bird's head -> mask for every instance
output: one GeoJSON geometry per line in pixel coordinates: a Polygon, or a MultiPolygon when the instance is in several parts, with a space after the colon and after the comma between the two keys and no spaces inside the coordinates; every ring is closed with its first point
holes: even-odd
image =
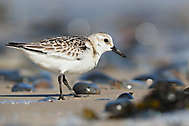
{"type": "Polygon", "coordinates": [[[101,33],[96,33],[89,36],[89,38],[93,43],[93,45],[94,43],[97,50],[98,51],[102,53],[109,51],[112,51],[118,54],[123,57],[126,57],[125,54],[124,54],[117,49],[114,45],[112,37],[108,34],[107,33],[103,33],[99,32],[101,33]]]}

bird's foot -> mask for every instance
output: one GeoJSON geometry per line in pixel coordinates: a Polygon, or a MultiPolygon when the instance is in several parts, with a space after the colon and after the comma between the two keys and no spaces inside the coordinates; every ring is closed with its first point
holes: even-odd
{"type": "Polygon", "coordinates": [[[58,99],[59,100],[65,100],[64,96],[62,95],[60,95],[58,99]]]}

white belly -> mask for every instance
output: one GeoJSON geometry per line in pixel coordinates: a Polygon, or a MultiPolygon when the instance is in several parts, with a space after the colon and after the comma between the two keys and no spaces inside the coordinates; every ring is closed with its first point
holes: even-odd
{"type": "Polygon", "coordinates": [[[38,64],[43,67],[52,71],[57,71],[63,73],[67,72],[68,73],[81,73],[86,72],[94,68],[96,65],[98,61],[95,60],[91,57],[86,57],[80,60],[68,60],[61,58],[50,56],[45,55],[31,52],[30,51],[29,56],[32,60],[33,61],[37,64],[38,64]]]}
{"type": "MultiPolygon", "coordinates": [[[[89,59],[83,59],[83,60],[72,62],[74,63],[69,63],[72,65],[68,67],[70,68],[65,72],[72,73],[83,73],[88,71],[92,69],[96,66],[96,64],[93,60],[89,59]]],[[[64,67],[63,65],[62,67],[64,67]]]]}

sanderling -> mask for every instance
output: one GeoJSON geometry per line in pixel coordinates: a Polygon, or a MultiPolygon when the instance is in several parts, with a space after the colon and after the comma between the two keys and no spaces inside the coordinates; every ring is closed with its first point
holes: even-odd
{"type": "Polygon", "coordinates": [[[123,57],[125,57],[126,56],[122,53],[114,46],[113,41],[111,36],[105,33],[96,33],[86,37],[88,36],[64,36],[52,38],[45,39],[38,42],[24,43],[16,43],[12,42],[7,44],[6,46],[16,48],[21,50],[28,55],[28,57],[36,63],[45,68],[51,70],[55,71],[60,72],[60,75],[58,76],[58,80],[60,92],[59,100],[64,98],[62,91],[62,81],[66,86],[74,95],[75,96],[77,96],[70,86],[69,85],[67,80],[65,76],[65,73],[81,73],[86,72],[94,68],[97,64],[100,58],[103,53],[108,51],[112,51],[118,54],[123,57]]]}

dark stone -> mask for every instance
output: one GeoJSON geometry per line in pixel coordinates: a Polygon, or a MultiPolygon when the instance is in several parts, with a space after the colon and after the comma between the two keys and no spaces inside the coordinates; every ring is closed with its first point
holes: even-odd
{"type": "Polygon", "coordinates": [[[130,92],[129,93],[125,92],[127,93],[123,93],[120,95],[119,96],[117,99],[124,98],[129,99],[133,99],[135,98],[131,95],[134,93],[130,92]]]}
{"type": "Polygon", "coordinates": [[[185,94],[188,94],[189,96],[189,87],[188,87],[183,90],[185,94]]]}
{"type": "Polygon", "coordinates": [[[183,82],[179,80],[170,73],[172,72],[166,71],[160,71],[162,72],[157,72],[150,74],[146,74],[135,77],[133,80],[141,81],[145,81],[147,85],[148,83],[149,87],[150,88],[154,88],[157,84],[160,85],[158,84],[163,84],[165,83],[170,84],[174,86],[184,86],[184,83],[183,82]],[[148,80],[150,79],[152,80],[152,84],[149,85],[148,80]]]}
{"type": "Polygon", "coordinates": [[[110,118],[119,118],[126,117],[130,116],[134,114],[136,109],[135,108],[134,104],[128,99],[124,98],[119,98],[121,99],[117,99],[113,101],[108,102],[105,107],[105,111],[110,113],[111,117],[110,115],[110,118]]]}
{"type": "Polygon", "coordinates": [[[143,99],[138,102],[133,104],[129,99],[125,98],[120,98],[114,101],[108,102],[105,107],[105,111],[109,112],[110,114],[109,118],[114,118],[119,119],[119,118],[138,117],[151,117],[153,113],[154,114],[159,113],[163,113],[181,110],[185,109],[189,109],[189,94],[187,93],[186,93],[189,89],[187,88],[183,90],[179,89],[172,85],[168,83],[163,83],[165,84],[157,84],[143,99]]]}
{"type": "Polygon", "coordinates": [[[174,79],[169,79],[165,80],[159,80],[155,82],[150,86],[148,87],[151,88],[152,88],[166,84],[169,84],[171,86],[184,86],[184,83],[182,81],[174,79]]]}
{"type": "Polygon", "coordinates": [[[123,81],[122,86],[123,84],[123,87],[130,90],[135,89],[148,89],[149,86],[148,85],[146,82],[139,80],[131,80],[127,81],[123,81]]]}
{"type": "Polygon", "coordinates": [[[117,81],[117,80],[103,73],[99,72],[89,72],[85,74],[84,74],[79,78],[80,80],[91,81],[95,83],[107,84],[111,84],[113,82],[117,81]]]}
{"type": "Polygon", "coordinates": [[[15,84],[12,88],[12,92],[26,91],[34,91],[35,90],[33,86],[29,84],[23,83],[19,83],[15,84]]]}
{"type": "Polygon", "coordinates": [[[154,74],[143,74],[145,75],[140,75],[132,79],[134,80],[147,81],[149,79],[155,80],[154,81],[158,79],[158,76],[154,74]]]}
{"type": "Polygon", "coordinates": [[[11,81],[18,82],[22,81],[22,78],[18,70],[0,70],[0,78],[1,78],[7,81],[11,81]]]}
{"type": "Polygon", "coordinates": [[[163,83],[165,84],[160,84],[155,86],[149,94],[145,96],[143,100],[142,100],[136,105],[139,112],[143,112],[148,110],[152,110],[160,112],[166,112],[178,110],[188,108],[189,104],[189,95],[186,95],[183,91],[176,88],[170,84],[168,83],[163,83]]]}
{"type": "Polygon", "coordinates": [[[138,84],[139,82],[142,83],[143,81],[143,84],[144,82],[143,87],[147,87],[146,86],[148,87],[155,83],[160,79],[158,75],[156,74],[143,74],[145,75],[141,75],[134,78],[131,82],[134,81],[132,82],[136,81],[138,84]]]}
{"type": "Polygon", "coordinates": [[[73,90],[74,90],[76,94],[100,94],[100,89],[96,84],[87,82],[78,82],[73,86],[73,90]]]}

